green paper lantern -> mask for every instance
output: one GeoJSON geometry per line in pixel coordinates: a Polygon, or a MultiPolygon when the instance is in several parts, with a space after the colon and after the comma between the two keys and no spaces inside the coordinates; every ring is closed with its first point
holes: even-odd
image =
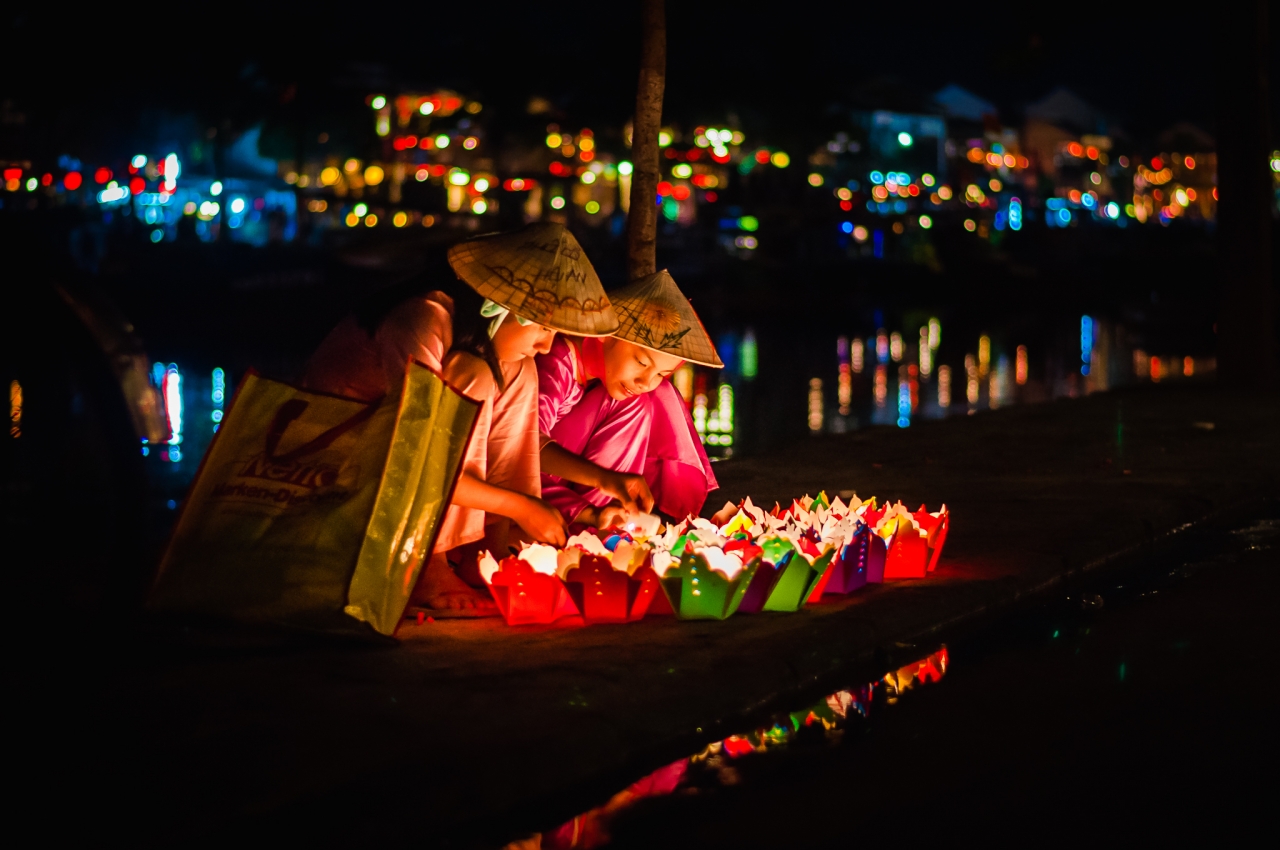
{"type": "Polygon", "coordinates": [[[755,558],[730,580],[724,574],[711,568],[704,556],[698,553],[686,552],[675,567],[668,568],[661,581],[662,587],[679,619],[725,619],[735,613],[760,562],[760,557],[755,558]]]}
{"type": "Polygon", "coordinates": [[[763,606],[763,610],[771,611],[794,612],[809,599],[818,583],[822,579],[837,550],[833,547],[810,564],[799,552],[792,554],[775,583],[763,606]]]}

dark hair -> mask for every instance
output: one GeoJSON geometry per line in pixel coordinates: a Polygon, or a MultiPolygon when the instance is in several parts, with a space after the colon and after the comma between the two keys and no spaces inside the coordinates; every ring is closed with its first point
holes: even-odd
{"type": "Polygon", "coordinates": [[[479,357],[486,362],[500,390],[505,388],[500,365],[487,330],[490,319],[479,315],[484,298],[459,279],[448,264],[445,251],[430,251],[424,270],[373,293],[361,301],[353,311],[358,324],[372,338],[389,313],[407,300],[422,297],[434,290],[442,290],[454,300],[453,344],[450,350],[468,353],[479,357]]]}
{"type": "Polygon", "coordinates": [[[488,365],[499,390],[505,390],[505,382],[492,340],[488,334],[488,327],[492,319],[481,315],[480,310],[485,299],[464,283],[458,280],[458,293],[454,295],[455,302],[454,325],[454,339],[451,351],[464,352],[481,358],[488,365]]]}

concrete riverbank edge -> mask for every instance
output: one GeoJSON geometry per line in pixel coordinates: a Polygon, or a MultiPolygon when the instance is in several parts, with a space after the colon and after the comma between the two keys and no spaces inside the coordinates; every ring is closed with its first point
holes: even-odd
{"type": "Polygon", "coordinates": [[[954,526],[938,574],[930,580],[875,587],[792,614],[738,616],[724,622],[681,622],[662,617],[624,626],[509,628],[497,620],[439,622],[402,628],[400,646],[379,649],[312,646],[282,650],[197,651],[150,644],[134,652],[101,693],[102,715],[142,776],[133,786],[155,805],[156,823],[200,823],[233,831],[248,824],[308,826],[327,835],[405,836],[418,828],[465,845],[508,837],[515,824],[546,829],[599,802],[643,773],[745,727],[762,712],[881,674],[935,637],[1116,558],[1136,556],[1171,531],[1248,501],[1277,496],[1280,462],[1276,396],[1243,394],[1206,383],[1185,382],[984,413],[957,419],[807,439],[778,454],[717,465],[721,486],[707,508],[748,495],[767,505],[821,489],[950,507],[954,526]]]}

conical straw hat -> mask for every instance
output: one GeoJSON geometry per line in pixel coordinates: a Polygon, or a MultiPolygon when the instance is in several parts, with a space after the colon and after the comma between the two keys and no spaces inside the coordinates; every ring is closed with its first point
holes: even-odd
{"type": "Polygon", "coordinates": [[[613,292],[611,296],[620,324],[614,336],[656,351],[673,355],[701,365],[722,369],[722,363],[707,332],[690,304],[666,270],[661,270],[613,292]]]}
{"type": "Polygon", "coordinates": [[[575,237],[560,224],[536,223],[516,231],[488,235],[454,245],[448,252],[448,260],[456,274],[480,294],[524,318],[559,331],[584,336],[607,336],[618,327],[618,319],[594,269],[575,237]]]}

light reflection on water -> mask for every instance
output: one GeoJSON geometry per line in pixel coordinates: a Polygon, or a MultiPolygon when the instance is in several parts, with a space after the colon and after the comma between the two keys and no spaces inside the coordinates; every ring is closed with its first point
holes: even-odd
{"type": "MultiPolygon", "coordinates": [[[[1081,316],[1078,346],[1073,339],[1067,352],[1050,351],[1050,342],[1012,345],[1007,350],[989,333],[974,339],[960,362],[945,362],[940,353],[942,326],[938,318],[899,331],[880,327],[873,336],[836,337],[833,377],[796,375],[788,380],[807,381],[808,390],[803,411],[809,433],[845,433],[870,425],[908,427],[913,423],[1063,397],[1076,397],[1135,382],[1156,382],[1206,373],[1216,368],[1213,359],[1150,354],[1129,344],[1124,329],[1096,317],[1081,316]]],[[[749,326],[740,333],[726,333],[716,342],[726,368],[718,370],[684,364],[671,380],[689,407],[694,426],[713,461],[731,457],[743,443],[743,418],[738,415],[739,397],[756,383],[760,356],[755,331],[749,326]]],[[[230,378],[221,367],[204,374],[184,370],[175,363],[155,363],[151,378],[163,401],[171,436],[163,446],[142,445],[142,453],[169,465],[165,476],[189,479],[223,417],[231,392],[230,378]]],[[[752,393],[740,397],[750,413],[752,393]]]]}
{"type": "Polygon", "coordinates": [[[915,329],[918,346],[904,346],[905,333],[879,328],[869,352],[860,338],[837,337],[835,347],[836,384],[835,405],[829,405],[820,377],[811,378],[806,418],[810,433],[845,433],[867,424],[906,427],[918,419],[937,419],[1064,397],[1077,397],[1130,384],[1206,373],[1216,368],[1212,358],[1156,357],[1130,345],[1123,328],[1092,316],[1082,316],[1079,351],[1065,355],[1046,342],[1042,351],[1023,343],[1004,350],[987,334],[980,335],[963,357],[963,398],[956,404],[952,364],[940,361],[941,324],[936,317],[915,329]],[[1060,368],[1058,362],[1079,359],[1081,368],[1060,368]],[[866,354],[873,360],[870,381],[864,375],[866,354]]]}
{"type": "Polygon", "coordinates": [[[231,394],[230,377],[224,369],[216,368],[206,373],[186,369],[176,362],[155,362],[150,373],[151,382],[160,400],[168,435],[160,444],[154,444],[145,439],[141,440],[141,454],[145,457],[152,483],[161,503],[171,510],[175,508],[221,422],[231,394]]]}
{"type": "Polygon", "coordinates": [[[949,657],[946,646],[922,659],[888,672],[878,680],[850,689],[839,690],[802,709],[777,715],[766,725],[710,743],[698,753],[671,763],[641,778],[613,796],[603,805],[583,813],[550,832],[509,844],[504,850],[584,850],[606,846],[610,842],[609,821],[621,811],[641,799],[679,793],[710,785],[732,786],[741,781],[734,763],[739,758],[778,750],[786,747],[800,734],[819,734],[830,743],[838,743],[848,723],[869,719],[877,691],[881,693],[887,705],[895,705],[904,693],[919,685],[939,682],[947,672],[949,657]]]}

